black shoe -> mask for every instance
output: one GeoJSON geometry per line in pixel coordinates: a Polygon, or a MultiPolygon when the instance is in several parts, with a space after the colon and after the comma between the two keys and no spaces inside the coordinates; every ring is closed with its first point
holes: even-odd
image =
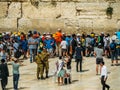
{"type": "Polygon", "coordinates": [[[118,66],[118,64],[115,64],[115,66],[118,66]]]}
{"type": "Polygon", "coordinates": [[[114,66],[112,63],[111,66],[114,66]]]}
{"type": "Polygon", "coordinates": [[[41,76],[41,80],[44,80],[46,78],[42,77],[41,76]]]}
{"type": "Polygon", "coordinates": [[[78,72],[78,70],[75,71],[78,72]]]}
{"type": "Polygon", "coordinates": [[[110,87],[108,87],[107,90],[110,90],[110,87]]]}
{"type": "Polygon", "coordinates": [[[46,78],[49,78],[47,75],[46,78]]]}
{"type": "Polygon", "coordinates": [[[81,69],[80,72],[83,72],[81,69]]]}
{"type": "Polygon", "coordinates": [[[39,80],[41,78],[38,77],[37,79],[39,80]]]}

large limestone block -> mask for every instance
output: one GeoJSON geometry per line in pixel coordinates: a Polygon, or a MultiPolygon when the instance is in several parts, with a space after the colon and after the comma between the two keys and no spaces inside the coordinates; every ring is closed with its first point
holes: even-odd
{"type": "Polygon", "coordinates": [[[111,6],[113,9],[113,16],[111,17],[118,19],[120,19],[120,11],[119,13],[120,7],[120,3],[113,3],[115,4],[111,4],[111,6]]]}
{"type": "Polygon", "coordinates": [[[117,28],[119,31],[120,27],[120,19],[118,19],[117,22],[117,28]]]}
{"type": "Polygon", "coordinates": [[[64,24],[63,21],[59,20],[61,21],[57,20],[47,19],[29,19],[23,18],[19,20],[19,30],[22,31],[36,30],[43,32],[53,32],[57,30],[57,28],[63,28],[64,24]]]}
{"type": "Polygon", "coordinates": [[[62,13],[60,8],[59,3],[57,3],[58,5],[56,7],[50,3],[49,2],[46,6],[43,2],[44,6],[40,7],[40,17],[45,18],[57,18],[61,17],[61,13],[62,13]]]}
{"type": "MultiPolygon", "coordinates": [[[[19,18],[19,23],[18,21],[19,25],[18,29],[21,31],[26,31],[26,32],[30,30],[39,30],[41,26],[40,25],[40,20],[38,19],[33,19],[21,18],[20,20],[19,18]]],[[[47,22],[46,21],[46,23],[47,23],[47,22]]],[[[45,25],[46,25],[46,24],[45,23],[45,25]]]]}
{"type": "Polygon", "coordinates": [[[38,9],[32,5],[31,4],[30,2],[25,2],[27,3],[23,3],[23,8],[22,6],[23,10],[23,17],[26,18],[32,18],[33,19],[40,18],[40,13],[38,9]]]}
{"type": "Polygon", "coordinates": [[[5,29],[13,28],[13,29],[17,28],[17,19],[15,18],[10,19],[12,18],[3,18],[5,19],[0,19],[0,28],[7,28],[5,29]]]}
{"type": "Polygon", "coordinates": [[[8,12],[8,17],[11,18],[20,18],[21,16],[21,11],[22,7],[21,9],[21,3],[19,2],[13,2],[9,5],[8,12]]]}
{"type": "MultiPolygon", "coordinates": [[[[75,29],[71,31],[76,31],[89,33],[93,31],[97,33],[103,32],[107,32],[111,33],[115,31],[117,27],[117,25],[116,20],[112,20],[108,19],[104,18],[106,19],[101,19],[95,18],[97,19],[93,18],[83,18],[71,19],[67,18],[69,19],[65,19],[65,23],[63,24],[65,24],[65,28],[71,29],[75,29]]],[[[118,24],[119,26],[119,21],[118,24]]]]}
{"type": "Polygon", "coordinates": [[[101,30],[101,32],[108,32],[109,34],[109,31],[114,31],[117,27],[117,25],[116,20],[104,19],[94,19],[93,22],[93,28],[96,30],[101,30]]]}
{"type": "Polygon", "coordinates": [[[50,19],[48,18],[56,18],[62,15],[60,15],[61,13],[59,5],[59,3],[56,7],[54,6],[49,2],[41,2],[40,4],[39,2],[39,7],[37,8],[32,5],[30,4],[32,3],[23,3],[23,17],[26,18],[35,19],[46,18],[50,19]]]}
{"type": "Polygon", "coordinates": [[[76,16],[80,17],[81,19],[84,18],[104,18],[102,19],[106,18],[106,9],[108,5],[107,3],[76,3],[76,8],[75,6],[76,12],[76,16]]]}
{"type": "MultiPolygon", "coordinates": [[[[64,29],[65,24],[64,26],[64,20],[53,20],[55,19],[52,20],[48,23],[50,23],[50,32],[54,32],[57,31],[58,28],[61,28],[63,32],[68,32],[68,31],[64,29]]],[[[42,22],[43,22],[43,21],[42,20],[42,22]]]]}
{"type": "Polygon", "coordinates": [[[77,19],[71,18],[67,18],[64,20],[64,25],[67,27],[72,28],[73,27],[77,27],[75,28],[79,27],[79,20],[77,19]]]}
{"type": "Polygon", "coordinates": [[[5,2],[0,2],[0,18],[5,17],[6,17],[7,11],[7,3],[5,2]]]}
{"type": "Polygon", "coordinates": [[[18,26],[19,30],[25,30],[32,27],[33,25],[33,23],[30,19],[22,18],[18,20],[20,21],[18,22],[19,24],[19,28],[18,26]]]}
{"type": "Polygon", "coordinates": [[[8,1],[17,2],[26,2],[30,0],[10,0],[8,1]]]}
{"type": "Polygon", "coordinates": [[[60,10],[62,14],[62,18],[68,18],[69,17],[70,18],[75,17],[75,3],[73,2],[69,3],[71,2],[65,2],[61,4],[60,9],[60,10]]]}

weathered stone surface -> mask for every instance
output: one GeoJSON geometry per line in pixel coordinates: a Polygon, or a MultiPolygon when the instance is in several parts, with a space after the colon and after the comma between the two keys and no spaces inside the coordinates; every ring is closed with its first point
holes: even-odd
{"type": "Polygon", "coordinates": [[[80,14],[83,15],[81,14],[86,15],[105,15],[106,6],[107,8],[108,4],[106,3],[83,3],[85,4],[81,3],[77,3],[76,6],[76,10],[81,10],[80,14]]]}
{"type": "Polygon", "coordinates": [[[120,29],[120,19],[118,19],[117,22],[117,29],[120,29]]]}
{"type": "Polygon", "coordinates": [[[7,3],[5,2],[0,2],[0,18],[6,17],[7,11],[7,3]]]}
{"type": "Polygon", "coordinates": [[[31,5],[30,1],[29,3],[23,3],[23,8],[22,6],[23,10],[23,17],[26,18],[32,18],[36,19],[37,17],[37,19],[41,17],[39,17],[40,15],[40,14],[39,10],[32,5],[31,5]]]}
{"type": "Polygon", "coordinates": [[[53,32],[57,30],[57,28],[60,28],[64,26],[64,23],[61,21],[49,19],[45,20],[47,19],[29,19],[24,18],[20,19],[18,23],[19,23],[19,30],[21,31],[25,31],[34,30],[34,29],[39,31],[46,32],[53,32]]]}
{"type": "Polygon", "coordinates": [[[22,15],[21,11],[22,7],[21,9],[21,3],[19,2],[13,2],[9,5],[8,12],[8,17],[11,18],[20,18],[22,16],[21,13],[22,15]]]}
{"type": "Polygon", "coordinates": [[[74,2],[68,3],[70,2],[64,2],[66,3],[62,3],[60,6],[60,10],[62,14],[62,18],[69,18],[67,17],[71,18],[75,17],[75,3],[74,2]]]}
{"type": "Polygon", "coordinates": [[[2,2],[26,2],[30,0],[28,0],[0,0],[2,2]]]}
{"type": "Polygon", "coordinates": [[[15,30],[16,29],[17,31],[17,19],[13,18],[12,19],[10,18],[3,18],[5,19],[0,19],[0,31],[5,30],[15,30]]]}
{"type": "Polygon", "coordinates": [[[28,18],[35,19],[37,19],[42,18],[40,19],[45,18],[55,18],[60,14],[61,14],[59,5],[57,8],[57,6],[55,7],[50,4],[51,3],[46,3],[42,2],[44,3],[40,3],[40,5],[38,9],[31,5],[31,3],[23,3],[23,17],[28,18]]]}
{"type": "Polygon", "coordinates": [[[116,4],[112,4],[111,7],[113,7],[113,18],[115,18],[120,19],[120,11],[119,13],[120,7],[120,3],[114,3],[116,4]]]}
{"type": "MultiPolygon", "coordinates": [[[[73,32],[78,32],[84,31],[89,32],[94,31],[99,33],[102,29],[104,31],[108,31],[112,32],[115,31],[119,28],[120,14],[119,9],[120,11],[120,1],[118,0],[115,1],[115,2],[108,0],[79,0],[76,2],[77,0],[35,0],[36,1],[38,2],[38,6],[34,5],[30,0],[27,2],[19,2],[0,2],[0,7],[1,5],[0,12],[0,18],[3,18],[0,21],[0,28],[17,28],[20,30],[29,31],[27,30],[34,29],[42,30],[45,32],[44,30],[52,32],[56,31],[57,28],[63,28],[64,32],[73,32]],[[112,19],[108,19],[106,14],[106,10],[109,5],[108,1],[109,2],[113,2],[111,3],[111,7],[113,7],[113,12],[112,19]],[[3,25],[3,21],[1,21],[5,19],[4,23],[3,25]],[[10,22],[12,23],[8,25],[8,22],[10,22]],[[6,16],[8,20],[9,19],[7,23],[6,16]],[[11,4],[9,5],[7,5],[7,3],[11,4]]],[[[33,0],[32,0],[33,3],[35,1],[33,0]]]]}

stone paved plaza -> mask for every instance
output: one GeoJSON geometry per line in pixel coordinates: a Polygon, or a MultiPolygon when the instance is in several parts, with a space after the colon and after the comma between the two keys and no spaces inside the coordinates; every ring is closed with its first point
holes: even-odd
{"type": "MultiPolygon", "coordinates": [[[[72,83],[68,85],[58,86],[57,83],[53,82],[55,81],[53,75],[54,70],[55,66],[55,64],[54,64],[57,59],[58,58],[53,58],[49,59],[50,65],[49,76],[51,76],[47,79],[43,80],[37,80],[36,77],[36,63],[29,64],[29,60],[24,60],[23,65],[24,63],[24,65],[20,67],[20,77],[19,86],[19,90],[102,90],[102,87],[100,81],[100,75],[96,75],[95,66],[96,68],[95,59],[94,57],[87,57],[89,58],[84,57],[83,66],[83,71],[85,72],[79,73],[81,72],[76,72],[75,67],[75,62],[73,58],[72,63],[72,83]]],[[[106,61],[106,65],[108,68],[108,77],[109,75],[107,82],[111,87],[111,89],[109,90],[120,90],[120,66],[111,66],[111,60],[109,59],[104,58],[105,63],[106,61]]],[[[13,90],[12,73],[12,67],[13,66],[9,65],[9,69],[10,75],[7,87],[7,90],[13,90]]]]}

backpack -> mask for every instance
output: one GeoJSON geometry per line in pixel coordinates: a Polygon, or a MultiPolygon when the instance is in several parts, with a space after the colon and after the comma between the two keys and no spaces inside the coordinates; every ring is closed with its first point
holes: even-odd
{"type": "Polygon", "coordinates": [[[15,54],[14,55],[15,58],[20,58],[22,54],[22,50],[19,45],[18,49],[17,49],[14,47],[16,50],[15,54]]]}
{"type": "Polygon", "coordinates": [[[23,53],[19,50],[18,49],[15,53],[14,57],[16,58],[20,58],[22,54],[23,53]]]}
{"type": "Polygon", "coordinates": [[[110,49],[113,50],[117,49],[116,48],[116,44],[115,43],[111,43],[110,45],[110,49]]]}
{"type": "Polygon", "coordinates": [[[95,39],[93,38],[91,38],[91,41],[90,43],[93,47],[95,43],[95,39]]]}

